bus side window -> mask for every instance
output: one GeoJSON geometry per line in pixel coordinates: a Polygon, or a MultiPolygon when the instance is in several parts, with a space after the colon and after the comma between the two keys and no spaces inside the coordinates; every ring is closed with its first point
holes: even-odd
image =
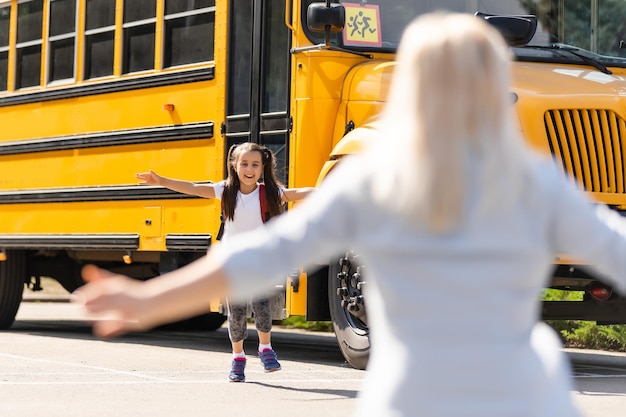
{"type": "Polygon", "coordinates": [[[40,86],[42,42],[42,34],[43,0],[33,0],[35,1],[24,2],[19,4],[18,10],[16,65],[16,89],[40,86]]]}
{"type": "Polygon", "coordinates": [[[1,7],[0,8],[0,91],[4,91],[8,90],[8,64],[9,46],[10,26],[11,4],[1,7]]]}
{"type": "Polygon", "coordinates": [[[48,68],[48,82],[64,80],[74,81],[75,74],[76,26],[76,0],[54,0],[50,2],[50,8],[48,30],[48,50],[47,54],[48,68]]]}
{"type": "Polygon", "coordinates": [[[133,0],[124,2],[123,31],[123,49],[122,70],[123,74],[154,69],[155,42],[156,22],[156,0],[133,0]]]}
{"type": "Polygon", "coordinates": [[[188,2],[192,5],[169,1],[165,2],[163,67],[165,68],[200,62],[214,61],[215,4],[215,0],[202,0],[194,2],[188,2]]]}
{"type": "Polygon", "coordinates": [[[116,0],[86,1],[86,15],[84,65],[84,79],[89,79],[113,75],[115,46],[114,42],[115,36],[115,14],[116,0]]]}

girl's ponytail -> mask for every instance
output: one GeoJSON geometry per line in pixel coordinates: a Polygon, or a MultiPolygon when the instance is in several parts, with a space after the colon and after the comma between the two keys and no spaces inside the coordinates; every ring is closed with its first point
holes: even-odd
{"type": "Polygon", "coordinates": [[[240,187],[240,182],[235,169],[235,164],[239,151],[239,145],[232,145],[229,150],[227,158],[227,176],[222,198],[222,203],[224,220],[230,219],[231,221],[234,217],[234,214],[236,203],[237,194],[240,187]]]}
{"type": "Polygon", "coordinates": [[[265,147],[259,147],[262,155],[263,169],[263,177],[265,185],[266,199],[270,218],[280,214],[284,211],[284,206],[282,202],[282,196],[279,189],[282,185],[277,179],[275,173],[276,167],[276,163],[274,155],[271,150],[265,147]]]}

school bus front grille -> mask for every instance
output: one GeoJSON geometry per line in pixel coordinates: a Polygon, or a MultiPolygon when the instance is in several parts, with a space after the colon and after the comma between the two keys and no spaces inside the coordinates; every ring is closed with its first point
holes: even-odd
{"type": "Polygon", "coordinates": [[[569,175],[574,177],[578,183],[585,191],[607,193],[625,193],[624,177],[626,176],[625,149],[622,138],[626,138],[626,122],[613,111],[592,109],[575,109],[573,110],[551,110],[545,113],[544,121],[550,149],[557,163],[569,175]]]}

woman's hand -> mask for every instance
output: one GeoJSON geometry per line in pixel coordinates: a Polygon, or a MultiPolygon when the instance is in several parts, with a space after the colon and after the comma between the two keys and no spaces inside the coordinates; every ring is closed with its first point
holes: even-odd
{"type": "Polygon", "coordinates": [[[138,173],[136,174],[136,178],[142,180],[143,182],[139,184],[141,185],[155,185],[159,186],[162,185],[162,177],[151,170],[148,172],[138,173]]]}
{"type": "Polygon", "coordinates": [[[92,321],[94,334],[101,337],[114,337],[130,332],[144,331],[153,327],[150,318],[151,314],[150,299],[145,283],[122,275],[117,275],[107,271],[100,269],[93,265],[86,265],[81,272],[87,284],[76,290],[72,296],[72,302],[80,305],[84,308],[87,320],[92,321]]]}
{"type": "Polygon", "coordinates": [[[218,298],[230,296],[230,290],[226,274],[222,267],[223,261],[218,257],[206,255],[190,264],[146,281],[141,281],[100,269],[92,264],[83,267],[82,274],[86,284],[75,291],[71,301],[83,307],[86,320],[93,322],[93,333],[102,337],[113,337],[130,332],[146,331],[156,326],[196,316],[210,311],[210,304],[206,301],[212,297],[218,298]]]}

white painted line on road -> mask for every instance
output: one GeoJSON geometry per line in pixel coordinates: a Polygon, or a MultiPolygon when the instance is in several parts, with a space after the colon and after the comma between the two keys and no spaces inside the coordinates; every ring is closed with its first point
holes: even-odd
{"type": "MultiPolygon", "coordinates": [[[[37,377],[46,376],[60,376],[64,375],[68,376],[91,375],[109,375],[112,373],[108,371],[98,372],[46,372],[34,371],[32,372],[0,372],[0,377],[11,376],[19,376],[32,375],[37,377]]],[[[225,368],[221,370],[201,370],[191,371],[187,370],[183,371],[176,370],[154,371],[141,371],[142,375],[162,375],[203,374],[223,374],[229,371],[225,368]]],[[[352,374],[355,372],[343,372],[303,370],[299,371],[295,370],[286,370],[282,369],[279,374],[300,374],[304,373],[309,374],[330,374],[334,375],[345,374],[352,374]]],[[[262,371],[246,370],[246,375],[253,374],[267,374],[262,371]]]]}
{"type": "MultiPolygon", "coordinates": [[[[0,386],[27,385],[31,386],[36,385],[125,385],[171,384],[212,384],[219,383],[232,384],[225,377],[224,380],[165,380],[143,381],[52,381],[48,382],[42,381],[15,382],[5,381],[0,381],[0,386]]],[[[251,380],[248,378],[244,384],[252,384],[258,382],[262,382],[267,385],[278,383],[317,383],[336,383],[355,382],[362,383],[363,379],[279,379],[257,380],[251,380]]]]}
{"type": "MultiPolygon", "coordinates": [[[[0,386],[44,386],[67,385],[121,385],[154,384],[201,384],[230,383],[226,378],[222,379],[183,380],[171,378],[173,376],[207,374],[224,375],[225,370],[169,371],[154,371],[140,372],[126,371],[105,367],[81,364],[72,362],[60,361],[9,354],[0,353],[0,358],[7,358],[13,360],[29,361],[91,370],[100,372],[10,372],[0,373],[0,377],[5,378],[13,376],[18,376],[22,378],[31,377],[37,378],[37,381],[0,381],[0,386]],[[139,380],[124,381],[120,380],[114,381],[81,380],[75,381],[40,381],[45,376],[53,377],[88,376],[92,378],[96,376],[112,376],[110,375],[138,378],[139,380]],[[154,375],[169,375],[170,378],[158,377],[154,375]]],[[[267,375],[261,370],[247,370],[248,383],[256,382],[248,378],[253,375],[266,383],[305,384],[311,383],[319,384],[355,382],[361,383],[363,378],[353,378],[275,379],[268,375],[267,378],[260,379],[260,375],[267,375]]],[[[280,375],[316,374],[320,375],[329,374],[348,374],[361,373],[362,371],[348,369],[339,371],[307,370],[282,370],[280,375]]]]}
{"type": "MultiPolygon", "coordinates": [[[[28,357],[24,356],[0,353],[0,357],[4,357],[12,359],[24,360],[34,362],[47,363],[57,365],[59,365],[104,371],[109,373],[114,374],[122,375],[151,380],[158,381],[162,379],[160,378],[151,377],[142,373],[135,372],[129,371],[123,371],[105,367],[96,366],[79,364],[70,362],[58,361],[49,360],[45,359],[28,357]]],[[[166,378],[164,381],[165,382],[169,381],[166,378]]]]}

